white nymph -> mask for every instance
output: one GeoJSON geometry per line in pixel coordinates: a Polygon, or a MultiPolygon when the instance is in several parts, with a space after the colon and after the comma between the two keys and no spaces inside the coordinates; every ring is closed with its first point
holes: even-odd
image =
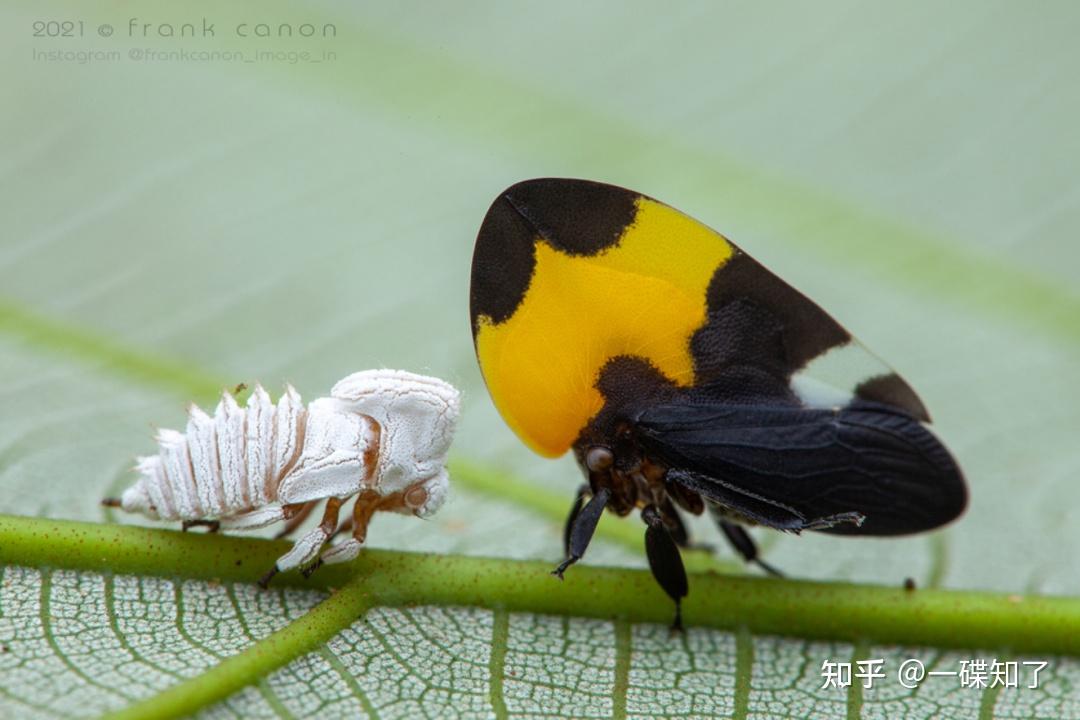
{"type": "Polygon", "coordinates": [[[295,529],[320,501],[327,501],[321,524],[302,536],[260,581],[264,586],[276,572],[303,566],[308,574],[322,563],[344,562],[357,556],[365,539],[368,522],[375,511],[390,511],[426,517],[438,510],[447,496],[449,479],[445,464],[459,410],[459,391],[442,380],[397,370],[369,370],[350,375],[333,386],[330,397],[318,398],[305,408],[298,393],[289,385],[275,407],[263,387],[256,385],[243,409],[226,390],[212,417],[192,404],[186,431],[162,430],[157,435],[159,454],[137,458],[138,480],[117,499],[106,499],[102,503],[157,519],[182,521],[185,528],[196,525],[249,530],[287,520],[282,536],[295,529]],[[355,495],[351,537],[319,553],[337,531],[340,506],[355,495]]]}

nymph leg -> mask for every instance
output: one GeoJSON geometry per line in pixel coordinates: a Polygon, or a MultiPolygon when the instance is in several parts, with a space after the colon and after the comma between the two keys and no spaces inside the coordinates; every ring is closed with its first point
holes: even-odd
{"type": "Polygon", "coordinates": [[[297,540],[290,551],[278,559],[274,566],[258,581],[261,586],[266,587],[270,580],[277,572],[289,570],[309,563],[316,558],[319,552],[337,525],[340,507],[343,501],[338,498],[331,497],[327,500],[327,504],[320,524],[297,540]]]}
{"type": "Polygon", "coordinates": [[[294,512],[289,509],[293,506],[269,505],[243,514],[219,519],[220,527],[227,529],[239,529],[243,530],[260,528],[291,517],[294,512]]]}
{"type": "Polygon", "coordinates": [[[352,537],[329,548],[320,558],[320,563],[329,564],[348,562],[356,558],[361,550],[366,539],[367,527],[374,513],[387,503],[388,498],[383,498],[376,493],[369,490],[361,494],[357,499],[353,509],[352,517],[341,524],[334,535],[351,529],[352,537]]]}
{"type": "MultiPolygon", "coordinates": [[[[298,506],[299,510],[289,518],[283,528],[275,535],[275,539],[280,539],[290,535],[309,517],[317,505],[319,501],[311,501],[298,506]]],[[[288,505],[287,508],[298,507],[295,505],[288,505]]]]}

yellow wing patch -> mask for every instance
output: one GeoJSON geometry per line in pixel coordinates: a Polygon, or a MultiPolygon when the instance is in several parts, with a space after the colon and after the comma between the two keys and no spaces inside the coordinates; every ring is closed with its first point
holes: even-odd
{"type": "Polygon", "coordinates": [[[566,452],[588,420],[600,410],[604,400],[595,385],[600,369],[613,357],[624,355],[643,357],[674,382],[685,387],[694,383],[694,368],[690,348],[690,337],[706,322],[706,291],[713,275],[732,255],[733,249],[723,236],[668,206],[643,197],[637,200],[635,217],[616,245],[594,256],[572,256],[561,253],[541,238],[536,238],[535,267],[528,290],[511,318],[496,325],[487,316],[480,319],[476,341],[478,358],[490,392],[503,417],[524,442],[543,456],[556,457],[566,452]]]}

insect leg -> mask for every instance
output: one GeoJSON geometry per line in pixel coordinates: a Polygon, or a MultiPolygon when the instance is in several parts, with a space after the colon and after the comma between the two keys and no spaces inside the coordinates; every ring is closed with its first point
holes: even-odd
{"type": "Polygon", "coordinates": [[[278,505],[269,505],[246,513],[219,519],[220,527],[227,529],[257,529],[285,519],[291,516],[285,507],[278,505]]]}
{"type": "MultiPolygon", "coordinates": [[[[291,550],[277,560],[274,567],[260,580],[260,585],[264,586],[278,571],[284,571],[307,564],[316,558],[326,541],[337,526],[339,510],[343,500],[331,496],[328,500],[321,523],[298,539],[291,550]]],[[[318,565],[317,563],[311,567],[305,569],[305,576],[310,575],[318,565]]]]}
{"type": "Polygon", "coordinates": [[[661,514],[664,524],[676,545],[681,548],[689,548],[691,544],[690,539],[689,532],[682,518],[675,507],[669,502],[663,506],[661,514]]]}
{"type": "Polygon", "coordinates": [[[688,580],[678,547],[665,524],[660,512],[655,506],[650,505],[642,509],[641,516],[647,527],[645,538],[646,551],[651,571],[661,588],[674,600],[676,607],[675,617],[672,626],[672,630],[682,630],[681,599],[688,594],[688,580]]]}
{"type": "Polygon", "coordinates": [[[715,551],[715,547],[707,543],[696,543],[692,541],[687,527],[678,507],[668,499],[660,508],[664,523],[677,546],[682,549],[702,551],[711,553],[715,551]]]}
{"type": "Polygon", "coordinates": [[[717,517],[717,521],[727,540],[738,553],[743,557],[745,561],[755,563],[769,574],[778,577],[783,577],[783,573],[760,558],[757,547],[751,536],[738,524],[717,517]]]}
{"type": "Polygon", "coordinates": [[[310,515],[318,504],[318,501],[311,501],[307,503],[292,505],[286,505],[284,508],[287,517],[290,512],[293,513],[284,526],[274,537],[278,539],[286,537],[295,531],[310,515]]]}
{"type": "Polygon", "coordinates": [[[350,561],[358,556],[366,538],[367,526],[374,512],[378,509],[379,499],[375,494],[365,492],[358,497],[353,509],[352,517],[343,522],[334,533],[334,537],[342,532],[351,531],[352,537],[329,548],[320,558],[324,564],[340,563],[350,561]]]}
{"type": "Polygon", "coordinates": [[[356,505],[354,502],[353,512],[349,513],[347,517],[341,522],[330,538],[332,540],[342,534],[351,533],[355,523],[354,519],[354,515],[356,511],[356,505]]]}
{"type": "Polygon", "coordinates": [[[569,535],[568,551],[566,559],[551,573],[561,579],[565,570],[583,556],[590,542],[603,511],[610,497],[610,491],[606,488],[601,488],[575,516],[569,535]]]}
{"type": "Polygon", "coordinates": [[[338,537],[340,535],[351,533],[354,523],[354,519],[350,516],[341,522],[331,537],[331,539],[338,537]]]}
{"type": "Polygon", "coordinates": [[[563,537],[564,557],[570,557],[570,551],[571,533],[577,518],[585,504],[585,498],[591,491],[589,484],[582,484],[578,489],[570,511],[564,525],[563,537]]]}

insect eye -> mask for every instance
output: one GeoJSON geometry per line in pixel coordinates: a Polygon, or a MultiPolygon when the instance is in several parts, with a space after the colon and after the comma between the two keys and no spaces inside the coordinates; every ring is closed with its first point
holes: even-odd
{"type": "Polygon", "coordinates": [[[404,501],[407,506],[412,509],[419,509],[427,502],[428,496],[427,490],[422,486],[414,486],[405,493],[404,497],[404,501]]]}
{"type": "Polygon", "coordinates": [[[601,471],[610,468],[614,462],[614,457],[612,453],[608,448],[600,446],[595,446],[590,448],[586,455],[586,465],[592,471],[601,471]]]}

